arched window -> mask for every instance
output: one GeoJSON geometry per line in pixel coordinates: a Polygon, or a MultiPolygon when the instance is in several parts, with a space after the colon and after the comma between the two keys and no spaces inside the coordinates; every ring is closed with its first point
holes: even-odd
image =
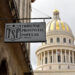
{"type": "Polygon", "coordinates": [[[65,61],[65,55],[64,57],[64,63],[65,61]]]}
{"type": "Polygon", "coordinates": [[[70,58],[71,64],[72,62],[72,55],[70,58]]]}
{"type": "Polygon", "coordinates": [[[50,41],[50,43],[53,43],[53,38],[51,38],[50,41]]]}
{"type": "Polygon", "coordinates": [[[64,37],[63,42],[66,43],[66,38],[65,39],[64,37]]]}
{"type": "Polygon", "coordinates": [[[51,64],[52,62],[52,56],[50,56],[51,64]]]}
{"type": "Polygon", "coordinates": [[[61,62],[61,58],[59,54],[58,57],[58,62],[61,62]]]}
{"type": "Polygon", "coordinates": [[[57,43],[61,42],[60,41],[60,38],[57,38],[57,43]]]}
{"type": "Polygon", "coordinates": [[[69,38],[69,42],[71,45],[71,40],[69,38]]]}
{"type": "Polygon", "coordinates": [[[47,64],[47,57],[45,57],[45,64],[47,64]]]}

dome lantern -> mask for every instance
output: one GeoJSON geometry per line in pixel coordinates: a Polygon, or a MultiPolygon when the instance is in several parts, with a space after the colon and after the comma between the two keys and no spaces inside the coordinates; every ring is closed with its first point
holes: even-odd
{"type": "Polygon", "coordinates": [[[59,15],[59,12],[56,8],[53,12],[54,15],[59,15]]]}
{"type": "Polygon", "coordinates": [[[59,16],[59,12],[56,8],[53,12],[53,19],[60,19],[59,16]]]}

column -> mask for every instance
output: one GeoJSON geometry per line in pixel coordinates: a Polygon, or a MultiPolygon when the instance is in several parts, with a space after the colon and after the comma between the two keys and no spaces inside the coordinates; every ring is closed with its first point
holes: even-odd
{"type": "Polygon", "coordinates": [[[65,52],[65,64],[67,59],[66,58],[66,49],[65,52]]]}
{"type": "Polygon", "coordinates": [[[38,62],[39,58],[37,54],[37,67],[39,64],[39,60],[38,62]]]}
{"type": "Polygon", "coordinates": [[[53,62],[53,49],[52,51],[52,64],[53,62]]]}
{"type": "Polygon", "coordinates": [[[44,60],[43,61],[45,65],[45,51],[44,53],[44,60]]]}
{"type": "Polygon", "coordinates": [[[75,63],[75,50],[74,52],[74,65],[75,63]]]}
{"type": "Polygon", "coordinates": [[[42,64],[42,52],[41,54],[41,66],[42,64]]]}
{"type": "Polygon", "coordinates": [[[57,51],[56,49],[56,63],[58,63],[57,51]]]}
{"type": "Polygon", "coordinates": [[[70,49],[69,52],[69,63],[71,63],[70,58],[70,49]]]}
{"type": "Polygon", "coordinates": [[[49,64],[50,61],[49,56],[50,58],[49,54],[49,50],[47,53],[47,60],[49,64]]]}
{"type": "Polygon", "coordinates": [[[37,60],[38,64],[36,65],[39,65],[39,55],[37,55],[37,60]]]}
{"type": "Polygon", "coordinates": [[[62,48],[61,50],[61,64],[62,62],[62,48]]]}
{"type": "Polygon", "coordinates": [[[41,65],[41,54],[39,54],[39,65],[41,65]]]}
{"type": "Polygon", "coordinates": [[[74,65],[74,51],[72,51],[72,62],[74,65]]]}
{"type": "Polygon", "coordinates": [[[38,65],[40,65],[39,60],[39,54],[38,57],[38,65]]]}

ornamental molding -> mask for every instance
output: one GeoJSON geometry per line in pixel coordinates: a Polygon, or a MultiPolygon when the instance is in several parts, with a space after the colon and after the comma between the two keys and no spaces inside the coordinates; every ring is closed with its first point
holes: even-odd
{"type": "MultiPolygon", "coordinates": [[[[54,71],[50,70],[46,71],[48,70],[45,71],[44,69],[43,71],[39,70],[34,70],[34,73],[52,73],[56,72],[57,73],[62,73],[71,72],[75,72],[75,68],[74,70],[59,70],[61,71],[57,70],[52,70],[54,71]]],[[[39,74],[39,75],[40,75],[41,74],[39,74]]]]}
{"type": "Polygon", "coordinates": [[[46,33],[46,36],[58,35],[62,35],[71,36],[73,38],[74,38],[73,34],[69,32],[68,34],[68,32],[60,31],[54,31],[46,33]]]}
{"type": "Polygon", "coordinates": [[[69,66],[67,65],[71,66],[75,66],[75,64],[71,63],[48,63],[50,64],[45,64],[37,66],[36,70],[37,69],[47,67],[57,65],[57,66],[61,65],[64,66],[62,65],[69,66]]]}
{"type": "Polygon", "coordinates": [[[41,46],[38,50],[37,48],[36,54],[38,54],[45,51],[54,50],[59,49],[66,50],[70,50],[75,51],[75,44],[74,46],[72,45],[73,46],[68,45],[64,46],[66,45],[53,45],[49,46],[51,45],[47,45],[45,46],[41,46]]]}

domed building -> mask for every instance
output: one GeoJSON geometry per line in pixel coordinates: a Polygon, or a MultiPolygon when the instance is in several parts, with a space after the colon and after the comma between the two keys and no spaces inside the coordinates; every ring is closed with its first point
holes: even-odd
{"type": "Polygon", "coordinates": [[[74,38],[73,34],[70,28],[67,23],[63,22],[60,18],[59,16],[59,12],[56,8],[53,12],[53,17],[52,21],[51,21],[47,24],[46,31],[46,43],[42,43],[42,46],[39,48],[38,49],[36,52],[37,58],[37,67],[35,71],[34,70],[34,75],[75,75],[75,51],[74,38]]]}

